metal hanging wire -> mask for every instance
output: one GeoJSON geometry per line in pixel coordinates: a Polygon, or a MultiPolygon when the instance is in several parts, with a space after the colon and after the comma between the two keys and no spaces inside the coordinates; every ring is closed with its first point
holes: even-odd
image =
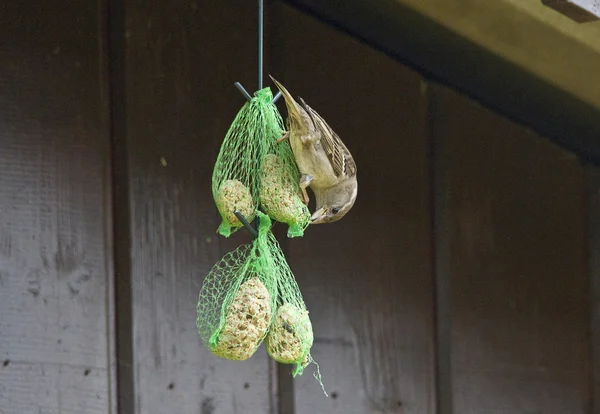
{"type": "MultiPolygon", "coordinates": [[[[258,0],[258,23],[257,27],[258,39],[258,66],[257,70],[258,74],[258,90],[263,89],[264,62],[263,58],[264,52],[264,0],[258,0]]],[[[258,236],[258,232],[238,210],[233,212],[246,228],[255,238],[258,236]]],[[[235,82],[234,84],[247,101],[251,101],[252,97],[242,85],[240,82],[235,82]]],[[[282,93],[279,91],[274,97],[272,101],[274,103],[281,97],[282,93]]],[[[258,229],[258,216],[255,220],[255,225],[258,229]]]]}
{"type": "MultiPolygon", "coordinates": [[[[257,27],[258,39],[258,86],[258,90],[263,89],[264,67],[264,0],[258,0],[258,23],[257,27]]],[[[234,84],[246,99],[249,101],[253,98],[242,85],[240,82],[235,82],[234,84]]],[[[281,91],[278,91],[272,101],[276,102],[282,95],[281,91]]]]}

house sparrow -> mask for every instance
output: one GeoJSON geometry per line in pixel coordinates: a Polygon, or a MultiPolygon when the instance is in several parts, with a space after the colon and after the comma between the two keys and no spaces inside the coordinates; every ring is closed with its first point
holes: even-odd
{"type": "Polygon", "coordinates": [[[296,102],[284,86],[271,76],[271,78],[284,97],[288,113],[287,124],[288,130],[280,140],[289,139],[301,175],[300,184],[305,202],[308,203],[308,196],[305,189],[308,185],[316,196],[316,210],[311,216],[311,224],[331,223],[339,220],[352,208],[356,200],[358,188],[356,164],[351,154],[339,137],[318,113],[311,108],[299,97],[300,103],[296,102]]]}

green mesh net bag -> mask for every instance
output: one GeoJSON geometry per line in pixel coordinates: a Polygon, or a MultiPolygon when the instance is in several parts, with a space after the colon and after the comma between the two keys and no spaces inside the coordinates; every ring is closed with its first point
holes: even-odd
{"type": "Polygon", "coordinates": [[[274,130],[280,127],[276,118],[272,114],[272,93],[268,87],[256,92],[251,101],[245,103],[234,119],[223,141],[213,170],[212,183],[212,193],[222,221],[218,229],[219,234],[228,237],[243,225],[234,213],[237,209],[248,221],[254,220],[259,202],[259,195],[260,167],[265,154],[265,140],[274,134],[274,130]]]}
{"type": "Polygon", "coordinates": [[[304,368],[313,361],[310,355],[310,351],[314,340],[312,326],[301,292],[292,272],[278,243],[273,234],[269,233],[267,237],[267,246],[265,253],[269,266],[275,273],[278,295],[273,320],[265,340],[265,344],[268,354],[275,360],[281,363],[295,365],[293,376],[302,374],[304,368]]]}
{"type": "Polygon", "coordinates": [[[262,161],[260,195],[261,208],[272,218],[288,225],[288,238],[303,236],[304,232],[310,221],[310,211],[300,196],[301,192],[299,181],[300,175],[289,141],[277,142],[277,139],[281,137],[281,119],[276,111],[275,114],[278,118],[278,135],[273,130],[273,136],[266,141],[267,148],[265,157],[262,161]]]}
{"type": "Polygon", "coordinates": [[[309,210],[300,198],[299,173],[289,141],[277,142],[283,132],[283,121],[274,103],[271,88],[264,88],[256,93],[250,102],[246,102],[235,118],[228,131],[222,144],[213,170],[212,185],[213,196],[222,220],[218,230],[219,234],[228,237],[243,225],[234,213],[237,209],[249,222],[254,219],[259,204],[270,217],[289,226],[288,237],[302,236],[310,220],[309,210]]]}
{"type": "Polygon", "coordinates": [[[274,269],[278,295],[273,320],[264,341],[267,352],[271,358],[280,363],[295,365],[292,373],[294,377],[301,375],[306,367],[312,363],[316,365],[316,371],[314,375],[326,395],[318,365],[314,360],[310,353],[314,340],[311,320],[300,290],[278,242],[270,231],[267,237],[268,246],[264,250],[269,268],[274,269]]]}
{"type": "Polygon", "coordinates": [[[199,335],[206,347],[215,355],[230,360],[246,360],[254,354],[262,342],[272,322],[276,308],[277,288],[276,273],[268,259],[268,238],[271,223],[267,216],[260,213],[261,217],[259,228],[259,236],[250,244],[243,245],[223,257],[211,270],[203,282],[197,306],[197,327],[199,335]]]}
{"type": "Polygon", "coordinates": [[[233,360],[244,360],[250,358],[264,341],[269,356],[280,363],[294,364],[293,376],[301,375],[306,367],[313,362],[317,367],[316,377],[325,393],[318,366],[309,353],[314,340],[311,322],[299,288],[279,244],[271,231],[271,221],[268,215],[258,211],[259,222],[258,237],[250,244],[243,245],[223,257],[211,270],[203,282],[197,306],[197,327],[199,335],[206,347],[214,354],[222,358],[233,360]]]}

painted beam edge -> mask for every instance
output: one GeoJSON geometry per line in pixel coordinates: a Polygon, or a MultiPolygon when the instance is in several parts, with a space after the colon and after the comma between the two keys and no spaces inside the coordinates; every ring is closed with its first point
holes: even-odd
{"type": "Polygon", "coordinates": [[[600,3],[596,0],[542,0],[542,4],[543,4],[579,23],[584,23],[596,21],[600,19],[600,3]]]}
{"type": "MultiPolygon", "coordinates": [[[[450,17],[442,22],[439,15],[432,16],[424,4],[419,11],[410,0],[373,0],[366,2],[359,0],[282,0],[308,13],[392,57],[424,75],[428,79],[453,88],[497,112],[531,128],[563,148],[596,165],[600,165],[600,122],[600,96],[591,89],[583,90],[579,85],[571,86],[569,77],[540,73],[540,64],[528,53],[523,54],[530,60],[526,62],[514,62],[509,45],[501,45],[499,50],[490,50],[490,38],[483,44],[480,37],[470,33],[458,33],[456,17],[449,12],[450,17]]],[[[540,22],[527,18],[538,31],[551,35],[552,41],[560,39],[569,46],[569,65],[586,69],[577,78],[587,78],[598,62],[600,68],[600,56],[592,49],[540,22]]],[[[499,24],[516,12],[510,4],[492,4],[489,14],[495,10],[494,21],[499,24]]]]}

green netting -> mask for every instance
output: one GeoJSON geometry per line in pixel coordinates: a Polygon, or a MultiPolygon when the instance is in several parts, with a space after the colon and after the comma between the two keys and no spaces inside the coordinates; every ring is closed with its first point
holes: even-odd
{"type": "Polygon", "coordinates": [[[269,355],[278,362],[285,364],[295,364],[292,373],[294,377],[302,374],[304,370],[309,364],[314,363],[317,369],[314,375],[326,394],[322,381],[318,365],[311,356],[310,352],[314,339],[311,321],[299,287],[278,242],[270,231],[266,240],[268,245],[263,250],[268,257],[269,267],[274,269],[277,286],[277,308],[271,325],[264,342],[269,355]]]}
{"type": "Polygon", "coordinates": [[[275,277],[277,285],[277,307],[272,324],[265,339],[265,343],[268,354],[278,362],[286,364],[295,364],[294,376],[301,374],[306,366],[313,361],[310,355],[310,351],[314,340],[311,321],[300,290],[293,274],[278,243],[273,234],[269,232],[267,239],[267,246],[265,250],[270,267],[276,272],[275,277]]]}
{"type": "Polygon", "coordinates": [[[232,360],[245,360],[253,355],[264,340],[268,354],[279,363],[294,364],[293,376],[301,375],[306,367],[311,363],[315,363],[317,367],[316,379],[322,384],[318,366],[311,356],[310,351],[314,340],[311,322],[298,285],[281,249],[279,244],[271,231],[271,221],[268,216],[259,211],[259,235],[251,244],[243,245],[223,257],[211,270],[203,282],[197,306],[197,327],[199,335],[205,345],[212,353],[220,357],[232,360]]]}
{"type": "Polygon", "coordinates": [[[262,167],[260,194],[261,207],[271,218],[288,225],[288,238],[302,236],[310,221],[310,211],[300,196],[301,192],[299,184],[300,175],[289,141],[277,142],[281,135],[282,121],[274,105],[272,116],[277,116],[277,130],[273,130],[272,134],[266,141],[266,155],[263,160],[262,167]]]}
{"type": "Polygon", "coordinates": [[[240,228],[242,224],[233,212],[237,210],[250,221],[254,219],[259,201],[259,191],[260,169],[264,155],[265,141],[273,129],[278,128],[277,124],[273,125],[270,114],[272,103],[272,93],[268,87],[256,92],[251,101],[245,103],[234,119],[223,141],[213,170],[212,187],[213,196],[222,220],[217,232],[226,237],[240,228]]]}
{"type": "MultiPolygon", "coordinates": [[[[197,306],[197,326],[200,337],[210,351],[220,357],[233,360],[245,360],[253,355],[264,340],[268,354],[278,362],[295,365],[293,376],[300,375],[309,363],[314,363],[310,353],[314,338],[310,319],[299,288],[277,241],[271,231],[271,218],[288,225],[288,237],[302,236],[310,220],[310,212],[300,197],[299,173],[289,141],[277,142],[283,132],[283,122],[272,100],[271,90],[267,87],[257,92],[251,101],[246,103],[236,116],[223,142],[213,171],[212,192],[222,220],[218,232],[227,237],[243,225],[233,213],[237,210],[250,221],[259,216],[259,236],[250,244],[241,246],[221,259],[211,270],[203,282],[197,306]]],[[[319,373],[316,377],[322,384],[319,373]]]]}
{"type": "Polygon", "coordinates": [[[223,257],[211,270],[203,282],[197,306],[197,327],[199,335],[205,345],[212,353],[220,357],[232,360],[244,360],[250,358],[256,351],[266,335],[276,310],[277,290],[276,271],[268,260],[269,255],[264,252],[267,247],[267,240],[271,224],[267,216],[261,215],[259,237],[250,244],[243,245],[223,257]]]}
{"type": "Polygon", "coordinates": [[[301,374],[303,370],[311,361],[310,352],[313,342],[313,334],[311,322],[298,285],[278,243],[273,234],[269,232],[268,239],[269,248],[267,249],[269,256],[269,261],[273,263],[277,272],[276,276],[278,296],[277,301],[277,307],[272,324],[265,340],[265,344],[269,355],[278,362],[286,364],[295,364],[294,376],[301,374]]]}
{"type": "Polygon", "coordinates": [[[255,217],[258,205],[275,220],[288,224],[288,237],[302,236],[311,216],[308,209],[300,198],[299,173],[290,145],[288,141],[277,143],[283,132],[283,121],[276,107],[272,101],[273,96],[269,87],[256,92],[252,100],[246,103],[238,113],[230,127],[221,146],[219,154],[213,170],[212,185],[213,196],[222,219],[218,232],[226,238],[243,225],[233,213],[237,210],[250,221],[255,217]]]}

